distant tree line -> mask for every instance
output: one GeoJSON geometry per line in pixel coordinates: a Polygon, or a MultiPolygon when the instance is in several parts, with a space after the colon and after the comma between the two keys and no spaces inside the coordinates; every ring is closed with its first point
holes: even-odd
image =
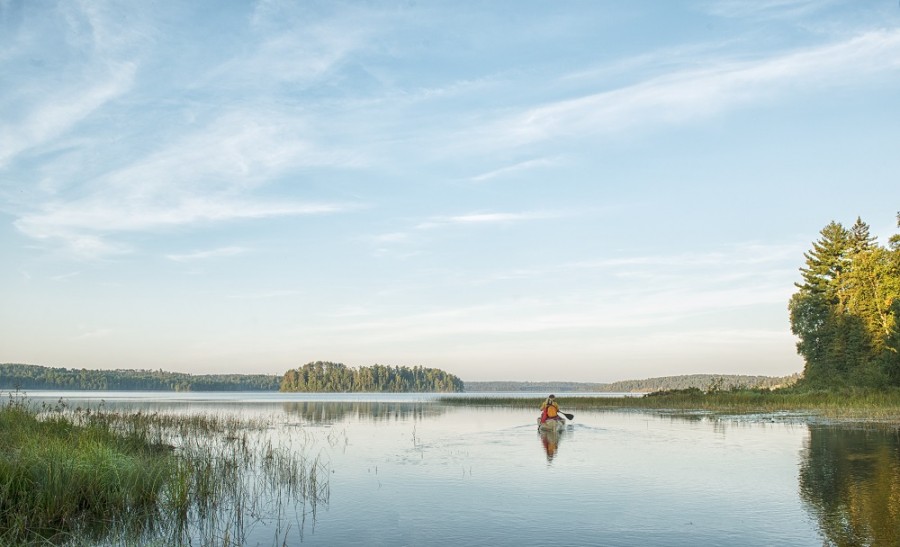
{"type": "Polygon", "coordinates": [[[617,393],[648,392],[693,389],[708,391],[735,389],[770,389],[792,385],[802,376],[798,373],[790,376],[778,377],[763,376],[698,374],[660,377],[644,379],[626,380],[609,383],[559,382],[523,382],[511,381],[465,382],[466,392],[506,392],[575,393],[584,392],[617,393]]]}
{"type": "Polygon", "coordinates": [[[55,368],[34,365],[18,364],[0,364],[0,389],[115,390],[174,391],[278,391],[280,378],[276,375],[252,375],[230,374],[197,375],[149,370],[98,370],[55,368]]]}
{"type": "Polygon", "coordinates": [[[286,372],[281,381],[280,390],[286,392],[462,392],[465,384],[456,376],[436,368],[374,365],[366,367],[350,368],[340,363],[316,361],[286,372]]]}
{"type": "Polygon", "coordinates": [[[599,392],[604,391],[607,384],[601,383],[575,382],[545,382],[523,381],[465,381],[465,392],[536,392],[548,394],[558,392],[599,392]]]}
{"type": "Polygon", "coordinates": [[[603,391],[612,392],[650,392],[695,389],[708,392],[736,389],[772,389],[794,385],[802,376],[798,373],[793,375],[778,377],[747,375],[726,375],[700,374],[660,377],[640,380],[629,380],[614,382],[606,385],[603,391]]]}
{"type": "MultiPolygon", "coordinates": [[[[820,238],[805,255],[805,267],[801,267],[802,281],[789,303],[791,329],[798,336],[797,351],[805,360],[804,383],[812,387],[867,386],[871,387],[900,386],[900,253],[900,235],[891,236],[887,247],[880,246],[870,232],[869,226],[859,218],[849,229],[836,222],[831,222],[820,231],[820,238]]],[[[900,212],[897,218],[900,228],[900,212]]]]}

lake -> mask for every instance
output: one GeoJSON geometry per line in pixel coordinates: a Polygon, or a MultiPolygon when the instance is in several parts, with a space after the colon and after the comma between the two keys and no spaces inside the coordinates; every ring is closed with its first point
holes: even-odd
{"type": "MultiPolygon", "coordinates": [[[[405,394],[168,393],[124,392],[28,392],[29,400],[54,402],[61,398],[70,405],[169,413],[231,415],[262,420],[268,425],[260,433],[309,460],[316,458],[328,477],[327,494],[316,505],[300,504],[260,512],[258,502],[243,519],[240,542],[249,545],[614,545],[628,546],[761,545],[896,545],[900,539],[900,439],[895,429],[830,424],[802,415],[714,417],[708,414],[672,414],[636,411],[578,411],[568,429],[557,435],[541,435],[534,424],[539,411],[446,405],[432,395],[405,394]]],[[[575,395],[557,394],[564,412],[567,397],[575,395]]]]}

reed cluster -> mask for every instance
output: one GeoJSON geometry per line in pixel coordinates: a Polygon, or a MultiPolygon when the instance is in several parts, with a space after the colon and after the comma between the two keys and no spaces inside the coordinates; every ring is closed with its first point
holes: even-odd
{"type": "Polygon", "coordinates": [[[140,528],[155,514],[173,463],[170,452],[133,434],[121,434],[101,425],[77,426],[63,416],[33,410],[20,398],[12,398],[0,410],[0,500],[0,544],[54,541],[76,530],[88,535],[121,521],[121,514],[132,515],[127,527],[140,528]]]}
{"type": "MultiPolygon", "coordinates": [[[[705,392],[697,389],[663,391],[635,397],[584,397],[560,398],[562,409],[567,411],[616,409],[671,410],[701,410],[724,413],[755,413],[800,412],[813,414],[828,418],[868,421],[900,422],[900,389],[876,389],[848,388],[836,390],[807,390],[788,388],[776,390],[756,389],[737,389],[705,392]]],[[[534,399],[517,397],[501,398],[489,397],[441,398],[444,403],[480,406],[497,406],[539,409],[543,397],[537,395],[534,399]]]]}
{"type": "Polygon", "coordinates": [[[314,518],[318,504],[329,501],[329,465],[319,457],[311,457],[284,437],[272,438],[270,425],[260,420],[243,420],[233,416],[185,415],[72,408],[64,404],[32,406],[23,397],[13,396],[0,409],[0,528],[0,545],[86,543],[180,545],[228,545],[245,543],[249,531],[258,523],[274,527],[274,534],[284,534],[296,523],[302,527],[308,514],[314,518]]]}

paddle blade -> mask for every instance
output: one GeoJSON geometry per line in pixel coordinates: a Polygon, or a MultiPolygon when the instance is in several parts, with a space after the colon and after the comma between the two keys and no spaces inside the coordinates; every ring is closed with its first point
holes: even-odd
{"type": "Polygon", "coordinates": [[[574,419],[574,414],[564,413],[560,413],[562,414],[570,421],[574,419]]]}

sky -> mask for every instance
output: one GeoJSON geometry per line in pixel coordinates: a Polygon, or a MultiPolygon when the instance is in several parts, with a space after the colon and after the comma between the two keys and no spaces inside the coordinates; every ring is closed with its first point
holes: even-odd
{"type": "Polygon", "coordinates": [[[786,308],[806,252],[831,220],[850,226],[861,216],[882,244],[897,231],[900,191],[900,7],[897,0],[447,1],[0,1],[0,362],[92,369],[155,369],[192,373],[281,373],[311,361],[437,367],[470,381],[503,380],[600,382],[695,373],[785,375],[802,371],[786,308]]]}

